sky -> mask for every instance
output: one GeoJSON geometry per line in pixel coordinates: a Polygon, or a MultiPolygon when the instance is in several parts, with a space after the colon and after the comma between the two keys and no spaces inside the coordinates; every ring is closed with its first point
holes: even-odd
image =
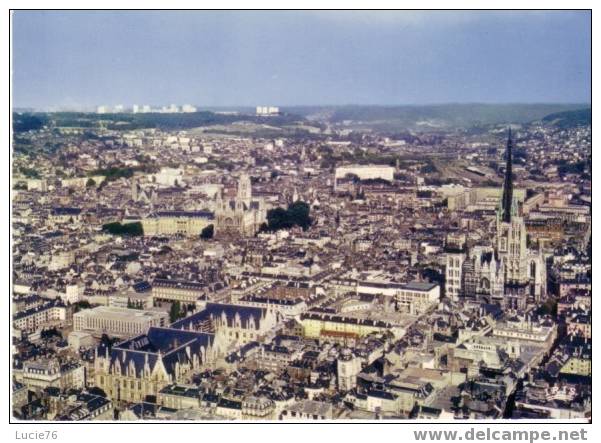
{"type": "Polygon", "coordinates": [[[80,109],[103,105],[143,105],[190,104],[205,107],[271,105],[276,106],[365,104],[388,105],[447,103],[589,103],[591,91],[591,16],[589,11],[344,11],[110,11],[94,12],[72,11],[14,11],[12,18],[12,106],[42,109],[80,109]]]}

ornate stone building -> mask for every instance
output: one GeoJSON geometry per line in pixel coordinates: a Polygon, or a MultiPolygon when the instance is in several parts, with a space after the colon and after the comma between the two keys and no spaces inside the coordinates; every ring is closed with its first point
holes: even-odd
{"type": "Polygon", "coordinates": [[[203,310],[175,322],[169,327],[190,331],[201,331],[217,333],[221,333],[228,344],[240,346],[258,340],[275,327],[277,323],[277,313],[275,309],[271,309],[232,304],[214,303],[208,302],[203,310]]]}
{"type": "Polygon", "coordinates": [[[203,367],[208,367],[225,353],[226,341],[222,335],[193,331],[186,331],[168,328],[151,327],[146,334],[140,335],[109,348],[102,346],[97,349],[94,365],[94,373],[95,385],[102,389],[114,402],[139,402],[144,400],[147,395],[156,395],[166,385],[182,381],[187,374],[203,367]]]}
{"type": "Polygon", "coordinates": [[[114,346],[110,349],[104,346],[97,348],[94,364],[94,384],[103,390],[113,402],[133,403],[143,401],[147,395],[156,396],[165,386],[175,383],[184,383],[191,373],[199,372],[206,368],[213,368],[220,359],[226,355],[231,346],[237,347],[258,339],[274,328],[277,322],[277,316],[274,310],[229,304],[207,303],[205,309],[172,324],[168,327],[151,327],[146,334],[139,335],[114,346]]]}
{"type": "Polygon", "coordinates": [[[266,222],[266,207],[262,198],[252,198],[252,189],[250,179],[246,174],[243,174],[238,181],[237,193],[235,198],[225,198],[222,192],[217,193],[215,204],[215,237],[220,238],[231,236],[238,237],[245,237],[254,236],[264,222],[266,222]]]}
{"type": "Polygon", "coordinates": [[[478,297],[483,299],[488,302],[495,302],[502,303],[504,296],[504,265],[498,254],[493,248],[480,246],[470,249],[469,256],[462,265],[462,285],[464,295],[470,297],[478,297]]]}

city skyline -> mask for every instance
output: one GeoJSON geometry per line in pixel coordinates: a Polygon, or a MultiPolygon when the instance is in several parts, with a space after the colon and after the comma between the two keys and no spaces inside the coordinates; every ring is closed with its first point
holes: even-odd
{"type": "Polygon", "coordinates": [[[289,12],[283,11],[227,12],[147,12],[47,12],[17,11],[12,16],[13,38],[13,104],[14,108],[59,109],[90,109],[98,105],[187,103],[202,107],[255,106],[263,103],[283,106],[306,105],[414,105],[446,103],[590,103],[590,11],[488,11],[484,12],[430,11],[289,12]]]}

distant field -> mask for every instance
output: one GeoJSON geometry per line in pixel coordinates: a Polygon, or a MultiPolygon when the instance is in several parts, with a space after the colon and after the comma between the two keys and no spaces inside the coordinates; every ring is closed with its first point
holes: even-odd
{"type": "Polygon", "coordinates": [[[457,127],[465,127],[514,123],[522,124],[540,120],[551,114],[579,110],[591,106],[586,104],[444,104],[440,105],[409,106],[365,106],[359,105],[337,106],[320,106],[290,107],[284,109],[288,112],[300,115],[309,119],[323,119],[331,123],[338,124],[346,123],[350,126],[370,127],[385,130],[397,130],[405,128],[424,131],[457,127]]]}

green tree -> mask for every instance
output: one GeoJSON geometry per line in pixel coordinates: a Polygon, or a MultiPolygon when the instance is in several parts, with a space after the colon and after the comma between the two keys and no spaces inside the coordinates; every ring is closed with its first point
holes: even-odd
{"type": "Polygon", "coordinates": [[[557,300],[551,297],[550,296],[543,304],[539,306],[538,313],[541,315],[547,315],[556,316],[557,314],[557,300]]]}
{"type": "Polygon", "coordinates": [[[47,116],[42,115],[22,114],[17,113],[13,113],[13,132],[26,132],[31,130],[35,131],[40,129],[46,124],[48,119],[47,116]]]}
{"type": "Polygon", "coordinates": [[[301,201],[297,201],[289,205],[287,212],[292,223],[299,226],[304,230],[305,230],[310,226],[312,221],[310,217],[310,208],[308,204],[301,201]]]}
{"type": "Polygon", "coordinates": [[[137,222],[121,224],[120,222],[115,222],[109,223],[103,225],[102,230],[113,235],[130,236],[143,236],[143,227],[141,223],[137,222]]]}
{"type": "Polygon", "coordinates": [[[202,229],[200,236],[203,239],[209,239],[213,238],[214,234],[214,226],[215,225],[211,224],[202,229]]]}
{"type": "Polygon", "coordinates": [[[268,211],[267,216],[267,225],[262,226],[261,230],[268,231],[276,231],[282,229],[288,229],[294,226],[299,226],[304,230],[308,229],[312,222],[310,215],[310,209],[307,203],[301,201],[297,201],[290,204],[287,209],[279,207],[268,211]]]}
{"type": "Polygon", "coordinates": [[[39,179],[40,178],[40,174],[39,173],[36,169],[32,168],[24,167],[20,167],[20,172],[25,176],[29,178],[39,179]]]}
{"type": "Polygon", "coordinates": [[[182,315],[181,305],[179,301],[175,300],[171,305],[169,314],[170,318],[170,322],[172,323],[176,321],[184,315],[185,315],[185,313],[182,315]]]}
{"type": "Polygon", "coordinates": [[[85,309],[89,309],[91,308],[91,304],[86,300],[82,300],[73,304],[73,312],[75,313],[81,310],[85,309]]]}
{"type": "Polygon", "coordinates": [[[285,229],[293,227],[288,218],[288,214],[286,210],[280,207],[273,209],[268,211],[267,215],[268,225],[268,230],[274,231],[281,229],[285,229]]]}

